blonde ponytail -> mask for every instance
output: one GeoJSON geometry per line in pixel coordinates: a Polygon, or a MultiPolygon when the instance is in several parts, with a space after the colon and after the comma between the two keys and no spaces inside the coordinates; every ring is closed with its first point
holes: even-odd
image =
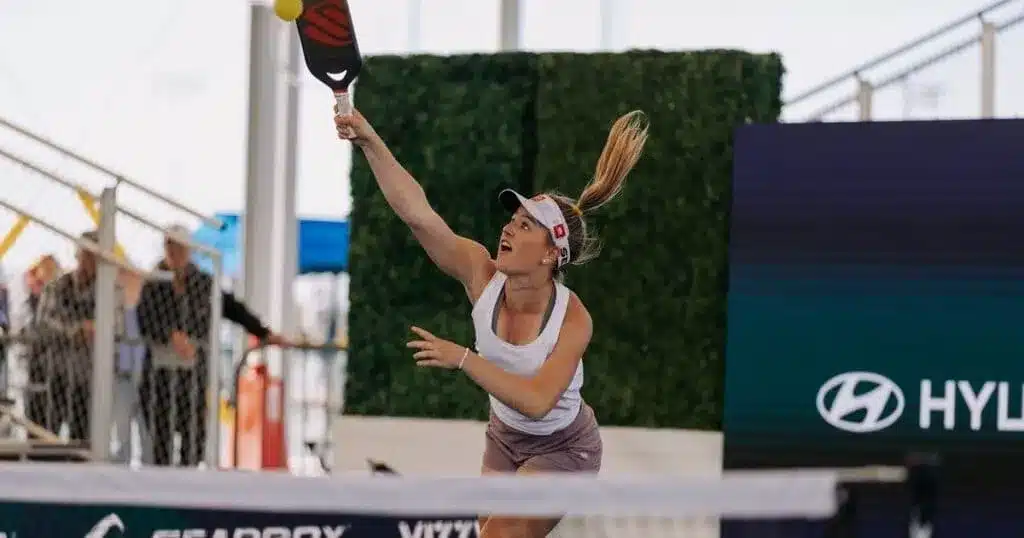
{"type": "Polygon", "coordinates": [[[627,113],[616,120],[609,133],[606,143],[598,160],[594,175],[577,200],[554,193],[549,193],[559,205],[569,230],[569,240],[572,262],[576,265],[583,264],[597,257],[601,249],[600,241],[588,233],[583,214],[599,207],[611,200],[621,189],[627,175],[638,161],[648,136],[648,123],[643,111],[638,110],[627,113]]]}
{"type": "Polygon", "coordinates": [[[643,111],[636,110],[619,117],[610,130],[606,143],[598,160],[593,178],[585,187],[576,204],[581,212],[588,212],[605,204],[619,193],[626,177],[639,159],[648,136],[648,121],[643,111]]]}

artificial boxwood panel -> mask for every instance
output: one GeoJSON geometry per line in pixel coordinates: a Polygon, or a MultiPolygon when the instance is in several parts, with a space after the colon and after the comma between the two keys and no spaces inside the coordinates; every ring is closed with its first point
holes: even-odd
{"type": "Polygon", "coordinates": [[[782,65],[779,56],[727,51],[672,53],[638,51],[621,54],[554,54],[540,57],[537,110],[538,154],[535,169],[538,190],[556,190],[576,197],[590,178],[612,121],[631,109],[643,109],[651,119],[650,136],[644,155],[618,198],[588,216],[588,222],[604,241],[602,256],[585,266],[570,268],[566,283],[582,298],[594,319],[595,331],[585,362],[586,377],[584,393],[602,424],[720,429],[723,388],[727,235],[730,202],[733,128],[745,122],[774,122],[780,113],[782,65]]]}
{"type": "MultiPolygon", "coordinates": [[[[567,283],[583,298],[595,321],[595,335],[585,361],[587,377],[584,392],[604,424],[671,427],[719,428],[721,419],[728,208],[734,127],[746,121],[774,122],[780,111],[782,64],[777,56],[728,51],[668,53],[638,52],[615,54],[472,55],[443,58],[425,56],[369,58],[356,93],[357,106],[369,118],[397,156],[422,183],[434,205],[456,232],[477,239],[492,249],[506,215],[496,203],[496,192],[509,185],[530,193],[553,190],[576,196],[589,178],[612,121],[627,110],[642,108],[652,118],[651,137],[644,156],[620,197],[587,219],[606,243],[603,255],[587,266],[571,268],[567,283]]],[[[415,367],[404,345],[412,322],[465,345],[473,342],[468,303],[460,286],[435,268],[382,198],[363,158],[354,158],[351,258],[350,355],[345,412],[356,414],[480,419],[487,415],[484,394],[460,374],[415,367]]]]}
{"type": "MultiPolygon", "coordinates": [[[[506,216],[498,207],[497,192],[506,187],[528,190],[536,148],[534,117],[536,89],[535,56],[524,54],[446,56],[369,57],[355,92],[356,104],[404,165],[423,186],[433,206],[457,233],[476,239],[493,250],[506,216]]],[[[465,418],[486,418],[486,394],[459,373],[416,367],[405,344],[412,334],[407,328],[413,323],[461,344],[474,344],[468,300],[460,284],[438,270],[384,200],[362,155],[353,158],[350,271],[350,347],[345,411],[352,414],[465,418]]]]}

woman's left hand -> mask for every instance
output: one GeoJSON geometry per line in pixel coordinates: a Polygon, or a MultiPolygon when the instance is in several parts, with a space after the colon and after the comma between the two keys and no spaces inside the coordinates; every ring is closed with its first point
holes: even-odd
{"type": "Polygon", "coordinates": [[[460,367],[463,360],[467,355],[468,348],[440,338],[421,328],[414,326],[410,329],[422,339],[409,341],[407,347],[419,350],[412,355],[419,366],[439,367],[449,369],[456,369],[460,367]]]}

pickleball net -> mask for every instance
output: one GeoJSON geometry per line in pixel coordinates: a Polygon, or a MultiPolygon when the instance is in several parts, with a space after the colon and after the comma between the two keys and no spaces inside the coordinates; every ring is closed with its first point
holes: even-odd
{"type": "Polygon", "coordinates": [[[563,518],[551,537],[699,538],[719,536],[720,522],[790,522],[790,533],[764,532],[769,528],[753,526],[741,538],[760,536],[828,537],[824,523],[835,516],[841,505],[837,493],[844,483],[902,482],[902,469],[739,471],[706,478],[625,478],[563,475],[463,477],[359,476],[299,477],[282,474],[144,468],[138,470],[96,465],[0,464],[0,521],[19,536],[109,536],[255,538],[467,538],[479,536],[476,514],[521,518],[563,518]],[[93,532],[97,525],[113,523],[119,529],[93,532]]]}

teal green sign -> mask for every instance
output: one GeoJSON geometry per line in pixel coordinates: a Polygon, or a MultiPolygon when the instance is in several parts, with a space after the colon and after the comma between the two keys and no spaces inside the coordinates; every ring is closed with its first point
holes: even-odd
{"type": "Polygon", "coordinates": [[[724,426],[727,452],[775,447],[825,454],[836,451],[980,449],[1024,442],[1024,151],[1024,120],[854,124],[762,125],[737,130],[730,252],[724,426]]]}

